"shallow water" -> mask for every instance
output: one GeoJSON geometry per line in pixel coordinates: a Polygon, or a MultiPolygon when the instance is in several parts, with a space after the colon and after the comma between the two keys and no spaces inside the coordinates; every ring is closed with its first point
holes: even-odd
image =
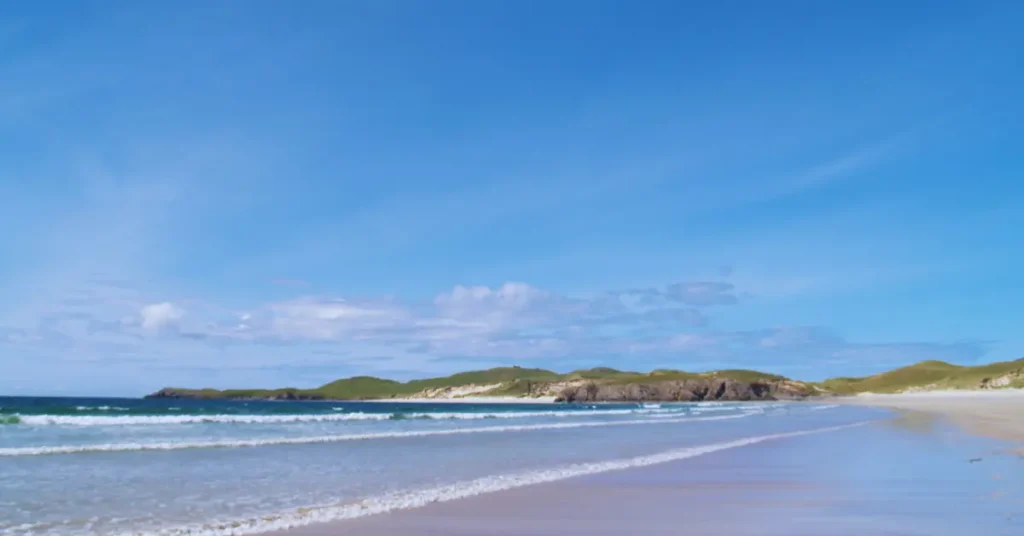
{"type": "Polygon", "coordinates": [[[768,536],[851,536],[856,535],[925,536],[1024,535],[1024,459],[1006,454],[1002,443],[967,435],[932,416],[913,414],[868,425],[762,442],[667,463],[564,480],[327,525],[316,525],[290,532],[285,536],[381,536],[400,533],[412,536],[547,536],[596,536],[630,534],[665,536],[702,533],[768,536]]]}
{"type": "Polygon", "coordinates": [[[809,404],[685,404],[644,407],[636,405],[451,405],[396,403],[246,402],[158,400],[0,399],[7,424],[0,425],[0,534],[14,536],[100,534],[229,534],[252,533],[405,507],[462,494],[469,495],[608,470],[618,463],[633,466],[701,454],[705,448],[736,448],[780,434],[792,434],[860,423],[883,415],[877,410],[809,404]]]}

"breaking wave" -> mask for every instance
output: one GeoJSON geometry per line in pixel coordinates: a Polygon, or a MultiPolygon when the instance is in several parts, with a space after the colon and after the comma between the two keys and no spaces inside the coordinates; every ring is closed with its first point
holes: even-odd
{"type": "Polygon", "coordinates": [[[349,519],[426,506],[433,503],[446,502],[479,495],[582,476],[654,465],[691,458],[719,451],[747,446],[768,441],[835,431],[865,425],[872,421],[852,424],[743,438],[737,440],[666,451],[651,455],[597,462],[572,464],[556,468],[511,474],[489,476],[464,482],[423,489],[398,491],[369,498],[356,502],[303,508],[285,513],[231,521],[189,526],[130,534],[144,536],[220,536],[254,534],[283,530],[319,523],[349,519]]]}
{"type": "Polygon", "coordinates": [[[25,456],[109,452],[148,451],[159,451],[208,448],[237,448],[265,446],[328,443],[350,441],[490,433],[632,425],[656,424],[726,420],[747,417],[747,413],[740,415],[649,420],[599,421],[526,425],[498,426],[433,430],[326,435],[302,437],[287,437],[227,440],[143,442],[21,447],[0,448],[0,456],[25,456]]]}
{"type": "Polygon", "coordinates": [[[541,411],[535,412],[449,412],[425,413],[421,412],[401,413],[365,413],[361,412],[320,414],[242,415],[231,414],[189,415],[30,415],[9,416],[18,420],[9,423],[31,425],[96,426],[153,425],[198,424],[220,423],[227,424],[270,424],[348,421],[415,419],[456,420],[502,419],[546,417],[581,417],[631,415],[658,413],[683,414],[683,410],[641,409],[612,410],[541,411]]]}

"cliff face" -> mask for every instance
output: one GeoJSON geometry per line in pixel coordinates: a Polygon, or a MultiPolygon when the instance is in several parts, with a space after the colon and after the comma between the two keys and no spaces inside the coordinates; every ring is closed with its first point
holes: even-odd
{"type": "MultiPolygon", "coordinates": [[[[653,380],[646,382],[617,382],[580,380],[546,383],[535,387],[535,392],[540,395],[554,396],[557,402],[571,402],[716,401],[746,401],[799,399],[811,394],[810,389],[806,384],[786,380],[745,382],[726,378],[696,378],[676,380],[653,380]]],[[[322,393],[288,389],[272,391],[222,391],[166,388],[146,396],[146,398],[190,398],[194,399],[215,398],[242,400],[320,400],[331,399],[322,393]]],[[[454,398],[446,395],[484,394],[487,390],[495,388],[494,384],[483,386],[464,386],[456,393],[443,390],[431,391],[429,398],[454,398]]],[[[400,400],[400,397],[378,397],[400,400]]]]}
{"type": "Polygon", "coordinates": [[[247,392],[243,391],[236,392],[196,389],[165,388],[143,397],[149,399],[165,398],[178,399],[221,399],[244,400],[322,400],[326,398],[321,394],[294,390],[264,391],[247,392]]]}
{"type": "Polygon", "coordinates": [[[961,366],[939,361],[927,361],[866,377],[841,377],[813,383],[794,381],[778,375],[743,369],[733,369],[694,373],[671,369],[659,369],[648,373],[624,371],[603,367],[584,369],[562,374],[547,370],[514,366],[459,373],[449,376],[404,382],[367,376],[347,377],[309,390],[289,387],[277,389],[198,389],[164,388],[146,398],[182,398],[260,400],[370,400],[416,398],[442,399],[481,396],[558,399],[564,401],[672,401],[796,399],[811,396],[837,396],[868,392],[893,393],[923,390],[1024,388],[1024,359],[975,366],[961,366]]]}
{"type": "Polygon", "coordinates": [[[500,367],[481,371],[461,373],[446,377],[403,382],[366,376],[343,378],[313,389],[286,387],[274,389],[193,389],[169,387],[151,394],[147,398],[230,399],[239,400],[351,400],[454,399],[466,397],[505,397],[572,402],[629,402],[652,401],[759,400],[794,399],[816,394],[818,390],[809,384],[790,380],[782,376],[740,369],[695,373],[666,369],[643,373],[603,368],[581,370],[560,374],[540,369],[527,369],[516,367],[500,367]]]}
{"type": "Polygon", "coordinates": [[[646,383],[604,383],[590,382],[583,384],[565,386],[558,395],[557,401],[568,402],[613,402],[656,401],[663,402],[680,401],[684,402],[699,401],[744,401],[767,400],[789,400],[802,398],[811,394],[808,387],[802,383],[789,381],[743,382],[731,379],[711,378],[658,381],[646,383]]]}

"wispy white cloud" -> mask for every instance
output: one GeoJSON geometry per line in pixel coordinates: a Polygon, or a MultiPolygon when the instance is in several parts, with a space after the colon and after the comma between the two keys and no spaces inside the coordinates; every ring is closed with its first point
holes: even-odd
{"type": "Polygon", "coordinates": [[[115,304],[105,302],[102,294],[84,293],[56,307],[31,328],[4,328],[2,343],[77,363],[118,363],[121,368],[169,366],[171,354],[181,371],[214,363],[221,369],[265,370],[279,366],[371,372],[383,370],[421,371],[472,367],[479,363],[518,363],[541,360],[548,367],[560,368],[559,364],[635,363],[639,367],[705,368],[710,367],[784,368],[796,362],[823,364],[823,370],[851,363],[870,366],[888,365],[908,356],[960,360],[978,358],[985,346],[975,342],[870,344],[851,342],[823,327],[794,326],[748,331],[709,326],[703,309],[737,303],[737,289],[720,281],[679,282],[657,289],[606,292],[593,297],[570,297],[515,281],[494,287],[458,285],[426,304],[389,298],[354,300],[310,296],[269,303],[241,312],[192,301],[188,311],[176,301],[146,301],[143,295],[134,295],[115,304]]]}
{"type": "Polygon", "coordinates": [[[268,334],[289,338],[324,340],[363,338],[376,331],[409,324],[410,314],[401,307],[383,302],[374,302],[359,303],[341,299],[302,298],[269,305],[266,312],[270,317],[267,326],[268,334]]]}
{"type": "Polygon", "coordinates": [[[859,146],[848,147],[830,159],[811,163],[804,168],[776,174],[772,177],[762,177],[746,188],[737,190],[737,195],[731,202],[741,204],[766,202],[795,195],[842,181],[852,180],[865,175],[885,164],[887,160],[894,159],[909,151],[915,142],[918,134],[913,128],[905,131],[891,134],[859,146]]]}
{"type": "Polygon", "coordinates": [[[909,141],[909,137],[905,135],[891,137],[880,142],[868,145],[844,154],[799,173],[786,180],[780,182],[779,189],[780,194],[795,192],[804,190],[832,182],[849,178],[857,174],[868,170],[880,164],[899,150],[906,147],[909,141]]]}
{"type": "Polygon", "coordinates": [[[159,303],[144,305],[139,312],[141,327],[145,330],[154,332],[170,328],[175,326],[182,320],[185,315],[185,311],[180,307],[169,302],[163,302],[159,303]]]}

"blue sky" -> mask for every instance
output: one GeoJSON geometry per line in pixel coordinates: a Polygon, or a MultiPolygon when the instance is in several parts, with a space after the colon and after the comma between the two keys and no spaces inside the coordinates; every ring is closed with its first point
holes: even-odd
{"type": "Polygon", "coordinates": [[[1024,9],[1016,2],[407,2],[69,2],[5,7],[0,29],[0,394],[141,394],[163,386],[311,386],[356,373],[404,379],[511,363],[564,370],[600,365],[631,369],[756,367],[806,379],[866,374],[928,358],[967,363],[1021,358],[1024,243],[1024,103],[1021,99],[1024,9]]]}

